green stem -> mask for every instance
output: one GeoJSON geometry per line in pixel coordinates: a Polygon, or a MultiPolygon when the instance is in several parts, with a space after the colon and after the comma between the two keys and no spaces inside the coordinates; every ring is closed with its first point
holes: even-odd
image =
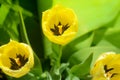
{"type": "MultiPolygon", "coordinates": [[[[25,26],[25,25],[22,13],[20,9],[19,8],[19,12],[21,24],[20,28],[22,39],[22,41],[26,43],[31,46],[27,33],[25,26]]],[[[35,64],[33,64],[37,67],[38,65],[40,69],[39,70],[41,71],[39,71],[41,75],[42,71],[42,68],[41,63],[38,57],[35,53],[34,51],[34,55],[35,59],[34,60],[35,64]]]]}
{"type": "Polygon", "coordinates": [[[59,45],[59,55],[57,63],[58,67],[60,67],[62,54],[62,45],[59,45]]]}
{"type": "Polygon", "coordinates": [[[62,47],[64,46],[60,45],[57,44],[53,43],[52,43],[52,48],[53,54],[51,56],[52,68],[53,66],[52,70],[57,69],[61,66],[61,62],[62,52],[62,47]]]}
{"type": "Polygon", "coordinates": [[[24,41],[28,44],[30,45],[30,43],[27,35],[26,28],[25,28],[25,23],[24,23],[24,20],[22,15],[21,10],[19,10],[20,20],[21,20],[21,27],[22,27],[21,29],[23,29],[21,30],[22,31],[22,34],[21,34],[24,41]],[[23,34],[23,35],[22,34],[23,34]]]}
{"type": "Polygon", "coordinates": [[[52,65],[51,71],[50,72],[53,80],[61,80],[61,75],[60,70],[61,64],[62,50],[62,45],[54,44],[53,42],[52,46],[54,53],[52,54],[52,58],[54,61],[52,65]]]}

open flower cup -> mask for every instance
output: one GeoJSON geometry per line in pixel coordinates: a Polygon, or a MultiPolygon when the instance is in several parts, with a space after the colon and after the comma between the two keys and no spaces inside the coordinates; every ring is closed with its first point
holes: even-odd
{"type": "Polygon", "coordinates": [[[12,40],[11,39],[9,43],[4,45],[0,47],[0,67],[4,73],[10,76],[18,78],[28,73],[33,66],[34,65],[34,61],[33,52],[30,46],[24,43],[20,43],[12,40]]]}
{"type": "Polygon", "coordinates": [[[64,45],[71,41],[76,34],[76,33],[78,29],[78,23],[77,18],[73,10],[68,8],[66,8],[60,5],[56,5],[54,6],[50,9],[43,12],[42,19],[42,26],[43,32],[48,39],[53,42],[57,44],[64,45]]]}
{"type": "Polygon", "coordinates": [[[113,52],[109,52],[102,54],[95,63],[95,64],[91,71],[91,76],[92,74],[93,78],[92,80],[119,80],[120,78],[120,54],[117,54],[113,52]]]}

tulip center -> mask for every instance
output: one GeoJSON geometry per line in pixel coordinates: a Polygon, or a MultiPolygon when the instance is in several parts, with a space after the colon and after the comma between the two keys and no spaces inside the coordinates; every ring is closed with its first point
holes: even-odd
{"type": "Polygon", "coordinates": [[[9,58],[10,60],[11,65],[10,69],[17,70],[21,68],[21,67],[25,65],[25,64],[28,60],[28,58],[25,58],[25,54],[23,57],[21,54],[16,54],[16,58],[9,58]]]}
{"type": "Polygon", "coordinates": [[[108,79],[106,80],[110,80],[110,78],[114,77],[114,76],[118,74],[116,73],[109,72],[115,69],[113,68],[107,68],[107,65],[104,65],[105,77],[108,79]]]}
{"type": "Polygon", "coordinates": [[[68,24],[64,25],[61,24],[61,22],[59,22],[58,25],[55,25],[54,23],[54,28],[50,28],[50,29],[53,33],[55,36],[59,36],[63,34],[70,26],[68,24]]]}

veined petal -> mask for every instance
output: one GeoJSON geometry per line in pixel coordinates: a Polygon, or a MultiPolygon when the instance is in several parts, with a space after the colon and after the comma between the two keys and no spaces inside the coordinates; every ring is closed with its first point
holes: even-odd
{"type": "Polygon", "coordinates": [[[73,10],[72,10],[68,8],[66,8],[60,5],[58,5],[54,6],[54,7],[50,9],[45,11],[44,13],[43,11],[42,20],[42,28],[43,32],[48,39],[53,42],[59,44],[64,45],[71,41],[71,38],[72,40],[74,36],[75,36],[78,29],[78,23],[77,18],[73,10]]]}
{"type": "Polygon", "coordinates": [[[30,46],[24,43],[19,43],[15,41],[11,40],[9,43],[4,45],[0,47],[0,52],[1,54],[0,59],[1,63],[0,66],[3,72],[8,75],[14,77],[16,77],[17,78],[22,76],[28,73],[33,66],[34,65],[34,61],[33,52],[30,46]]]}

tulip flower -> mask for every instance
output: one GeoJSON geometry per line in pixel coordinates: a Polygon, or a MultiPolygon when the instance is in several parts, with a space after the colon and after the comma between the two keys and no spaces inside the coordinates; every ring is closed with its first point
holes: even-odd
{"type": "Polygon", "coordinates": [[[78,29],[78,23],[77,18],[73,10],[62,6],[60,5],[56,5],[54,6],[50,9],[47,10],[43,12],[42,19],[42,28],[43,32],[48,39],[53,42],[57,44],[64,45],[71,41],[76,34],[76,33],[78,29]]]}
{"type": "Polygon", "coordinates": [[[92,80],[119,80],[120,78],[120,54],[117,54],[113,52],[108,52],[103,54],[102,54],[95,63],[95,64],[91,70],[91,75],[93,76],[92,80]]]}
{"type": "Polygon", "coordinates": [[[1,46],[0,49],[0,67],[4,73],[12,77],[18,78],[28,73],[33,66],[34,65],[34,61],[33,52],[30,46],[24,43],[20,43],[16,41],[10,40],[11,41],[7,44],[1,46]]]}

